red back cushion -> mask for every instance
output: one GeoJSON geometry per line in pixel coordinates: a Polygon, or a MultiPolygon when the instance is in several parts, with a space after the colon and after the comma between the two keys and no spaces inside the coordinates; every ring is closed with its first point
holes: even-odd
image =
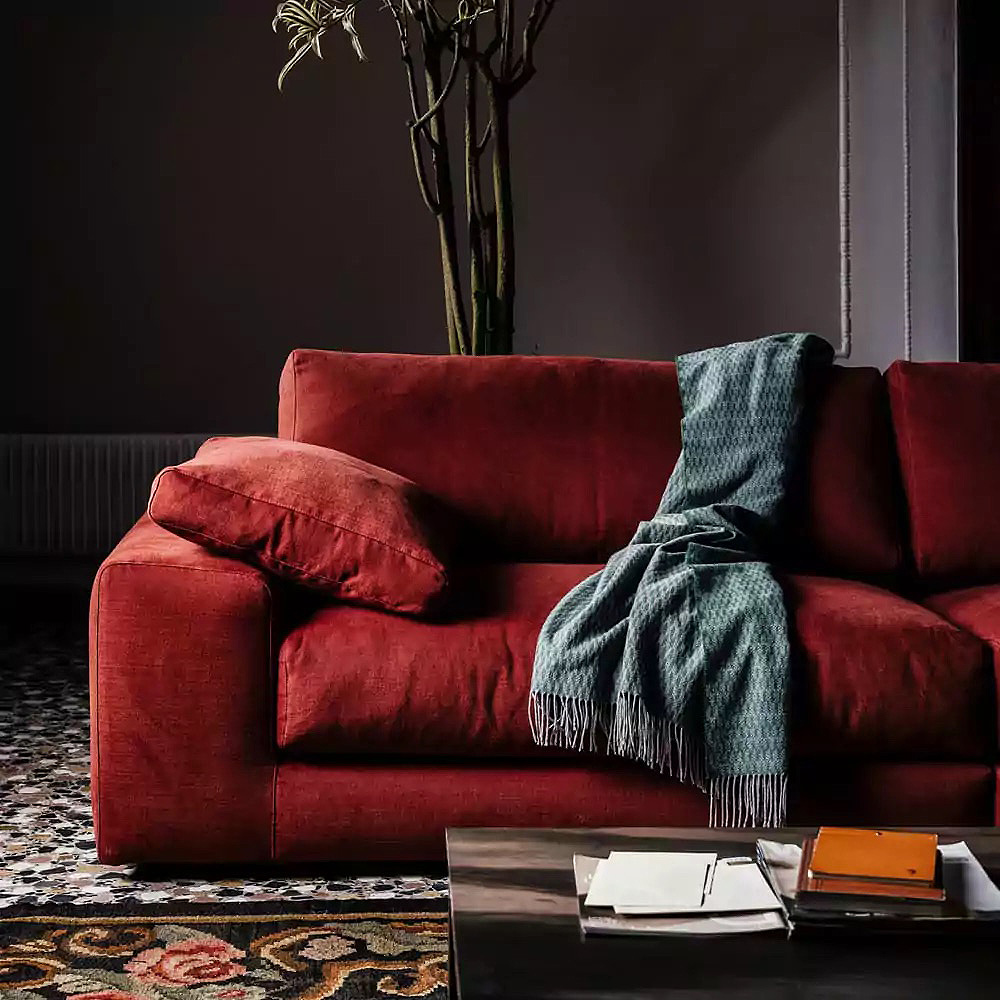
{"type": "Polygon", "coordinates": [[[808,382],[802,473],[794,482],[789,500],[789,549],[785,562],[804,571],[892,581],[902,568],[903,552],[898,465],[882,373],[873,368],[836,367],[817,371],[808,382]]]}
{"type": "Polygon", "coordinates": [[[936,586],[1000,580],[1000,517],[996,511],[1000,498],[1000,364],[895,362],[887,372],[891,405],[909,514],[911,538],[917,572],[923,580],[936,586]]]}
{"type": "MultiPolygon", "coordinates": [[[[279,435],[338,449],[410,478],[461,512],[478,531],[465,558],[583,562],[600,561],[628,542],[640,521],[653,515],[680,450],[680,408],[675,365],[667,362],[516,356],[482,358],[367,354],[298,350],[287,359],[280,386],[279,435]]],[[[819,380],[815,440],[807,462],[809,490],[795,512],[807,564],[858,575],[893,573],[898,563],[898,546],[893,530],[893,452],[881,378],[875,371],[838,369],[819,380]]]]}

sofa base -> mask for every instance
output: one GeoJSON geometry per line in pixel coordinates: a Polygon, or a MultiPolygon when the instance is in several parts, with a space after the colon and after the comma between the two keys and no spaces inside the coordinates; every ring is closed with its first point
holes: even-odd
{"type": "MultiPolygon", "coordinates": [[[[287,763],[279,767],[276,807],[275,850],[277,861],[364,860],[443,860],[446,826],[576,827],[617,826],[705,826],[708,821],[707,798],[696,789],[625,763],[599,769],[583,766],[509,762],[466,764],[415,762],[411,764],[368,762],[334,765],[287,763]]],[[[993,825],[996,802],[994,767],[972,763],[889,763],[805,762],[794,768],[789,787],[789,824],[811,825],[826,822],[878,825],[993,825]]]]}
{"type": "MultiPolygon", "coordinates": [[[[229,846],[204,839],[205,824],[212,819],[204,811],[184,813],[169,828],[135,822],[100,842],[100,859],[106,863],[174,862],[213,863],[238,860],[254,862],[437,861],[445,859],[445,828],[462,826],[491,827],[705,826],[708,821],[707,798],[698,790],[626,762],[611,762],[601,767],[514,761],[463,763],[366,759],[318,764],[286,761],[278,766],[273,813],[261,811],[258,822],[229,846]],[[248,845],[271,844],[271,851],[248,854],[248,845]]],[[[811,761],[796,764],[789,781],[789,825],[843,824],[897,826],[990,826],[1000,821],[1000,790],[995,766],[972,763],[879,763],[811,761]]]]}

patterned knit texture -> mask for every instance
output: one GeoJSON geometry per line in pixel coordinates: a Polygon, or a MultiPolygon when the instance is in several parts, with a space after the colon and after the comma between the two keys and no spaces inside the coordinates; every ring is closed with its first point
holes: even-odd
{"type": "Polygon", "coordinates": [[[831,345],[811,334],[782,334],[681,356],[677,362],[682,408],[682,451],[655,516],[641,524],[629,545],[612,556],[604,569],[577,585],[552,611],[539,634],[529,707],[534,737],[538,744],[607,752],[635,759],[709,792],[711,825],[780,826],[785,816],[786,708],[789,674],[788,630],[782,594],[767,560],[798,447],[807,368],[832,363],[831,345]]]}

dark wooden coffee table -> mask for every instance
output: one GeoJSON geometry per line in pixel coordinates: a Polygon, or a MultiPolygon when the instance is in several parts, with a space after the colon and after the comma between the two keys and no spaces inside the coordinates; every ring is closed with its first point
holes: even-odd
{"type": "MultiPolygon", "coordinates": [[[[720,850],[730,853],[752,853],[756,836],[795,843],[815,830],[735,831],[660,828],[653,829],[546,830],[536,829],[451,829],[447,833],[452,925],[452,991],[462,1000],[499,997],[526,1000],[537,998],[649,1000],[653,998],[750,1000],[894,998],[946,1000],[1000,996],[1000,940],[946,936],[818,938],[752,934],[712,939],[581,936],[571,861],[574,853],[602,856],[610,850],[720,850]]],[[[964,839],[996,881],[1000,875],[1000,831],[994,829],[939,830],[943,841],[964,839]]]]}

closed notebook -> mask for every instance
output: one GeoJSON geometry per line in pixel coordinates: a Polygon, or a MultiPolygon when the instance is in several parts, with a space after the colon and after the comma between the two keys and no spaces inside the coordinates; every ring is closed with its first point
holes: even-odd
{"type": "Polygon", "coordinates": [[[933,834],[827,827],[822,827],[816,838],[808,871],[810,877],[816,879],[869,879],[912,886],[933,886],[937,864],[937,836],[933,834]]]}
{"type": "Polygon", "coordinates": [[[797,883],[796,905],[800,909],[838,911],[862,908],[884,913],[938,915],[945,899],[940,854],[935,850],[936,872],[932,885],[895,879],[883,880],[867,877],[851,877],[814,875],[812,867],[816,838],[808,838],[804,843],[797,883]]]}

